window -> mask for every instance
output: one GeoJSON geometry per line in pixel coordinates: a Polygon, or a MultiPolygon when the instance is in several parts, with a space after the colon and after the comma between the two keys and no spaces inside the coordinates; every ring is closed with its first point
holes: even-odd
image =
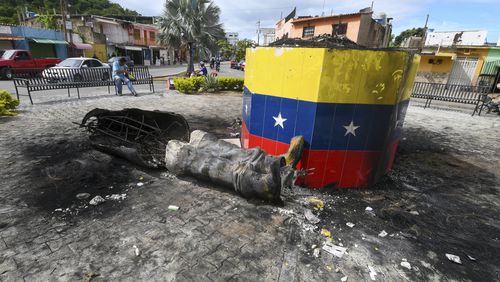
{"type": "Polygon", "coordinates": [[[149,35],[150,41],[156,42],[156,36],[155,32],[150,32],[149,35]]]}
{"type": "Polygon", "coordinates": [[[16,56],[18,59],[19,60],[28,60],[30,59],[28,53],[26,52],[18,52],[16,56]]]}
{"type": "Polygon", "coordinates": [[[86,66],[87,67],[92,67],[92,63],[91,60],[85,60],[81,66],[82,67],[86,66]]]}
{"type": "Polygon", "coordinates": [[[90,60],[90,67],[102,67],[102,64],[97,60],[90,60]]]}
{"type": "Polygon", "coordinates": [[[141,31],[138,29],[134,29],[134,40],[140,41],[141,39],[141,31]]]}
{"type": "Polygon", "coordinates": [[[333,27],[332,35],[346,35],[347,31],[348,24],[346,23],[341,23],[337,24],[334,24],[333,27]]]}
{"type": "Polygon", "coordinates": [[[314,36],[314,32],[315,30],[314,26],[307,26],[309,27],[304,27],[303,29],[303,33],[302,37],[310,37],[314,36]]]}

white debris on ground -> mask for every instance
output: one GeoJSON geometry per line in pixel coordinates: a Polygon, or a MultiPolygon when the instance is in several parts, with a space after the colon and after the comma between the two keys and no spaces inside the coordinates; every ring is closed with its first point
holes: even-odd
{"type": "Polygon", "coordinates": [[[325,242],[322,248],[322,249],[331,254],[337,257],[342,258],[345,253],[346,253],[347,249],[347,248],[339,246],[336,245],[330,242],[325,242]]]}
{"type": "Polygon", "coordinates": [[[348,222],[347,221],[346,225],[351,228],[352,228],[356,225],[354,223],[348,222]]]}
{"type": "Polygon", "coordinates": [[[411,270],[411,264],[406,260],[408,259],[403,258],[401,263],[399,264],[403,267],[409,270],[411,270]]]}
{"type": "Polygon", "coordinates": [[[179,210],[179,206],[171,205],[169,205],[168,208],[168,210],[175,211],[179,210]]]}
{"type": "Polygon", "coordinates": [[[445,255],[448,259],[449,260],[453,262],[458,264],[462,264],[460,257],[456,255],[450,254],[445,254],[445,255]]]}
{"type": "Polygon", "coordinates": [[[91,205],[96,206],[105,202],[105,199],[98,195],[99,196],[96,196],[92,199],[91,200],[89,203],[91,205]]]}
{"type": "Polygon", "coordinates": [[[135,245],[133,245],[133,248],[135,256],[140,256],[140,252],[139,248],[135,245]]]}
{"type": "Polygon", "coordinates": [[[126,194],[114,194],[110,195],[106,195],[105,198],[106,200],[119,201],[125,200],[127,196],[126,194]]]}
{"type": "Polygon", "coordinates": [[[348,279],[348,277],[346,276],[342,277],[341,280],[342,282],[346,282],[348,279]]]}
{"type": "Polygon", "coordinates": [[[379,237],[383,237],[382,238],[387,236],[389,234],[384,230],[382,230],[378,235],[379,237]]]}
{"type": "Polygon", "coordinates": [[[312,224],[316,224],[320,222],[320,219],[312,213],[312,211],[308,209],[305,209],[304,211],[304,215],[307,220],[312,224]]]}
{"type": "Polygon", "coordinates": [[[368,266],[369,271],[369,275],[371,279],[371,280],[376,281],[376,277],[377,273],[373,267],[372,266],[368,266]]]}
{"type": "Polygon", "coordinates": [[[143,182],[139,182],[135,185],[137,185],[137,187],[141,187],[145,185],[144,184],[143,182]]]}

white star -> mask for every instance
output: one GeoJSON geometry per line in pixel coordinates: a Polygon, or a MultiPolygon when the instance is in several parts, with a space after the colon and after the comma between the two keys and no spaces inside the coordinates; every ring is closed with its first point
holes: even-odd
{"type": "Polygon", "coordinates": [[[273,116],[274,121],[275,119],[275,123],[274,127],[278,126],[278,125],[282,128],[284,129],[284,122],[288,119],[283,118],[280,112],[277,117],[275,117],[273,116]]]}
{"type": "Polygon", "coordinates": [[[352,122],[348,125],[343,127],[346,129],[346,132],[344,136],[347,136],[349,134],[353,134],[351,135],[356,136],[355,130],[359,128],[361,126],[355,126],[353,121],[350,121],[352,122]]]}

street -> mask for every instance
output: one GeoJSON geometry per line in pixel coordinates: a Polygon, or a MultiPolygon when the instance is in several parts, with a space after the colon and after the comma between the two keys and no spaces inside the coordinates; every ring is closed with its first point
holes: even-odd
{"type": "MultiPolygon", "coordinates": [[[[156,67],[158,66],[150,66],[150,72],[153,77],[159,77],[177,74],[186,70],[187,64],[156,67]]],[[[56,90],[37,92],[32,93],[35,104],[40,97],[41,96],[50,96],[42,98],[45,102],[50,97],[65,99],[67,99],[67,89],[59,89],[61,90],[56,90]]],[[[244,72],[239,70],[231,69],[228,62],[223,62],[221,65],[221,70],[218,76],[244,77],[244,72]]],[[[16,91],[13,82],[9,80],[0,80],[0,90],[7,90],[15,96],[16,91]]],[[[98,87],[96,88],[87,88],[81,93],[91,93],[91,95],[107,95],[107,87],[98,87]]],[[[155,81],[155,91],[166,91],[166,85],[165,81],[155,81]]],[[[26,96],[21,98],[21,104],[29,103],[29,98],[26,96]]],[[[139,86],[137,91],[145,93],[143,89],[148,89],[144,86],[139,86]]],[[[76,92],[73,88],[71,91],[74,95],[72,99],[77,99],[76,92]]],[[[20,89],[21,94],[26,94],[27,93],[25,89],[20,89]]],[[[213,71],[209,69],[209,73],[213,71]]],[[[199,66],[195,66],[196,69],[199,66]]],[[[111,94],[114,94],[113,90],[111,94]]]]}

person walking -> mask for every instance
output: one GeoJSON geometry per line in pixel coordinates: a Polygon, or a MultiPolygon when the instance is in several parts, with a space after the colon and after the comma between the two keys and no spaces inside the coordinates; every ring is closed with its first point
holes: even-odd
{"type": "Polygon", "coordinates": [[[128,74],[128,68],[126,64],[126,59],[123,57],[113,63],[113,78],[117,92],[117,95],[121,96],[122,94],[122,83],[128,84],[127,85],[130,91],[134,96],[138,96],[137,92],[136,91],[133,86],[132,81],[129,79],[128,74]]]}

